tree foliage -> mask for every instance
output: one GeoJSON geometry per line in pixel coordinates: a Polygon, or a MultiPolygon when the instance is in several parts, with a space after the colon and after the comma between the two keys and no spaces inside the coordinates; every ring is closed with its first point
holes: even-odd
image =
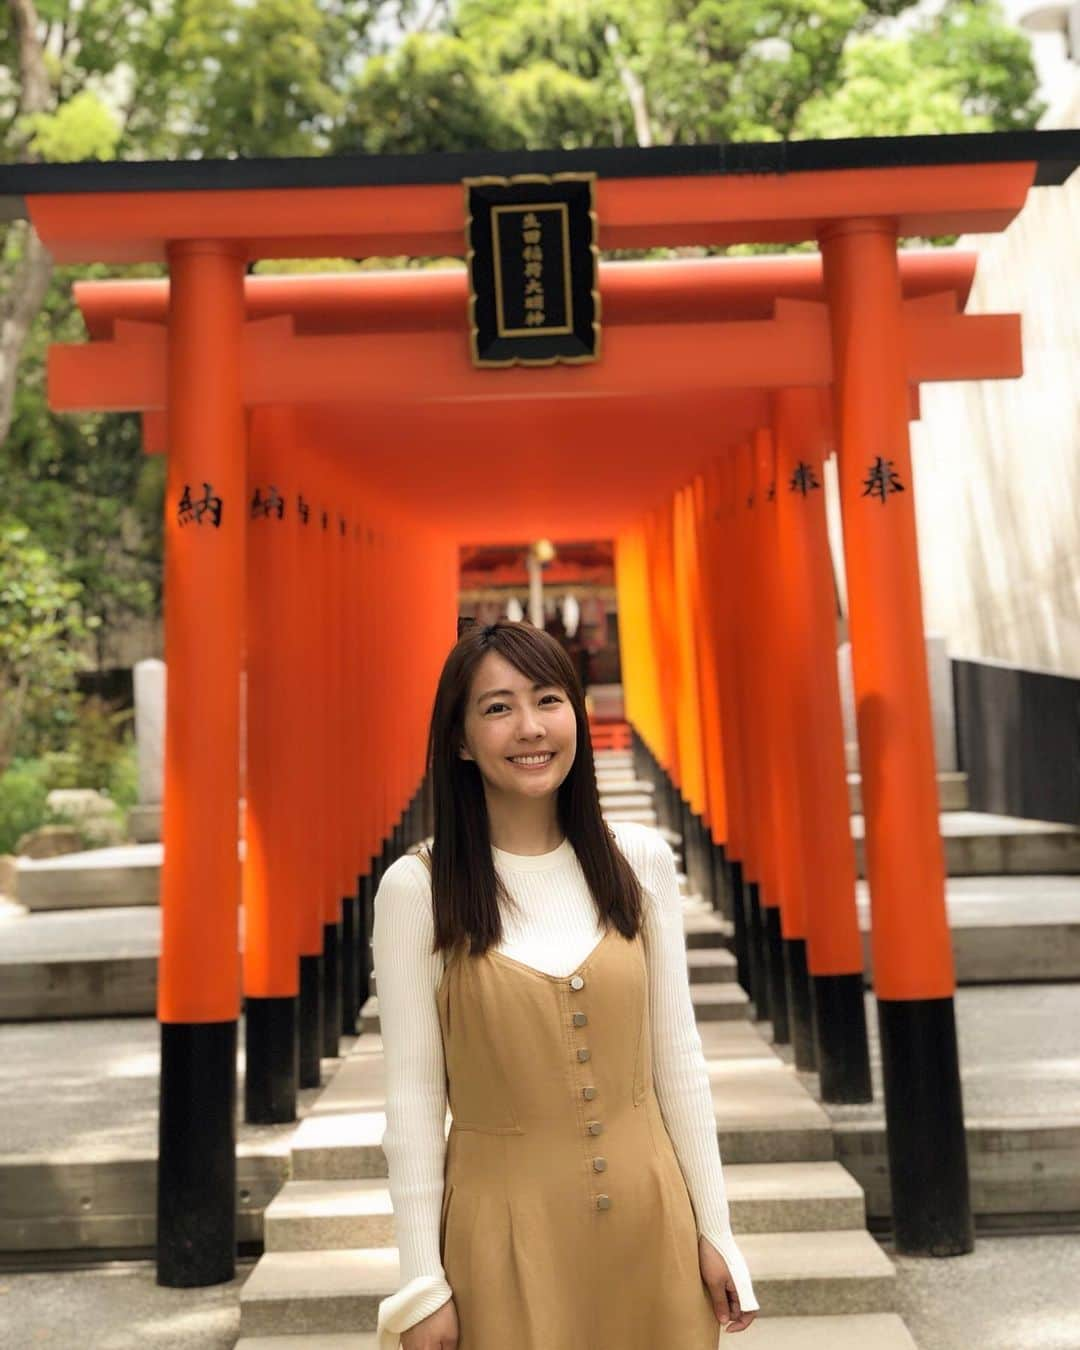
{"type": "Polygon", "coordinates": [[[0,518],[0,774],[8,767],[25,732],[47,710],[54,713],[58,699],[70,698],[78,662],[72,643],[94,619],[86,619],[79,604],[81,588],[77,580],[67,576],[45,549],[33,541],[26,526],[9,518],[0,518]]]}
{"type": "Polygon", "coordinates": [[[361,67],[346,93],[342,120],[334,139],[335,148],[368,151],[474,148],[479,145],[524,147],[698,143],[1031,127],[1041,111],[1027,38],[1005,25],[997,5],[986,0],[948,0],[939,14],[897,26],[912,0],[675,0],[462,0],[444,15],[441,27],[361,67]]]}

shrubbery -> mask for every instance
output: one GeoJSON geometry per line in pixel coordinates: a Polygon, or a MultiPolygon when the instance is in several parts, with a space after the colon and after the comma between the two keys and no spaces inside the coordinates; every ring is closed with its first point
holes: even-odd
{"type": "Polygon", "coordinates": [[[95,847],[104,842],[85,828],[46,807],[47,796],[52,789],[90,787],[111,797],[121,824],[137,799],[137,754],[133,735],[118,734],[131,718],[130,710],[113,711],[97,697],[85,699],[78,711],[68,750],[47,752],[35,758],[16,759],[0,777],[0,854],[14,852],[18,839],[25,833],[46,824],[77,824],[86,847],[95,847]]]}

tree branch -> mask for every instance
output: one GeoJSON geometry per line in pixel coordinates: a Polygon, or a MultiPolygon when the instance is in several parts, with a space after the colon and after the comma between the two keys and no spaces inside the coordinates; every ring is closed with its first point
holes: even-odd
{"type": "Polygon", "coordinates": [[[620,34],[614,22],[608,21],[605,26],[604,37],[632,111],[638,146],[651,147],[654,141],[645,88],[627,60],[622,48],[620,34]]]}
{"type": "MultiPolygon", "coordinates": [[[[10,228],[22,235],[18,256],[0,304],[0,442],[6,439],[12,417],[18,364],[30,328],[43,302],[52,273],[53,259],[28,221],[15,221],[10,228]]],[[[40,21],[33,0],[8,0],[16,37],[20,78],[19,113],[26,115],[47,111],[52,101],[52,93],[39,34],[40,21]]],[[[31,162],[37,158],[26,138],[18,156],[24,162],[31,162]]]]}
{"type": "Polygon", "coordinates": [[[44,57],[44,51],[38,31],[40,22],[33,0],[8,0],[16,35],[20,83],[19,104],[20,112],[27,114],[45,111],[50,105],[52,93],[44,57]]]}

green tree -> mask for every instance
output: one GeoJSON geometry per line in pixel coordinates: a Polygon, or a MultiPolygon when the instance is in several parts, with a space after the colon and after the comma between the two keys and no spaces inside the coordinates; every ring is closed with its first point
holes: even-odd
{"type": "Polygon", "coordinates": [[[399,153],[508,147],[516,142],[511,129],[497,108],[499,93],[495,79],[482,66],[480,57],[467,42],[452,35],[410,34],[393,52],[370,59],[351,96],[349,121],[336,134],[335,149],[399,153]]]}
{"type": "Polygon", "coordinates": [[[987,0],[949,0],[938,14],[911,24],[903,35],[885,30],[914,0],[545,0],[459,0],[421,50],[397,53],[360,69],[348,95],[336,146],[367,150],[468,149],[485,133],[487,144],[525,146],[654,145],[1031,127],[1042,111],[1027,37],[1006,26],[998,5],[987,0]],[[451,109],[453,114],[429,129],[433,109],[451,109]]]}
{"type": "Polygon", "coordinates": [[[0,773],[7,769],[28,730],[41,715],[53,717],[57,700],[67,700],[73,713],[74,676],[81,665],[72,640],[83,636],[87,626],[79,601],[81,585],[58,569],[48,553],[32,541],[26,527],[9,519],[0,519],[0,773]]]}
{"type": "MultiPolygon", "coordinates": [[[[0,129],[5,159],[23,161],[230,155],[318,154],[326,150],[356,58],[362,54],[377,0],[170,0],[5,0],[0,5],[0,129]]],[[[53,416],[47,408],[44,361],[49,342],[84,340],[84,328],[70,293],[73,280],[88,276],[161,274],[162,268],[57,268],[28,222],[0,225],[0,472],[7,510],[24,523],[65,573],[81,583],[83,604],[101,621],[94,627],[99,663],[111,625],[128,615],[153,613],[160,599],[163,465],[140,451],[139,422],[135,416],[53,416]]]]}

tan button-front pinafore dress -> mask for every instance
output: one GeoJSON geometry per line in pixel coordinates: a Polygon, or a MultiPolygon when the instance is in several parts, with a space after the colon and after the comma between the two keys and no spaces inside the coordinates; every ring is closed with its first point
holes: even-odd
{"type": "Polygon", "coordinates": [[[440,1236],[443,1263],[459,1316],[459,1350],[717,1350],[720,1329],[699,1270],[697,1228],[691,1202],[653,1087],[646,960],[641,932],[631,941],[612,928],[571,976],[549,976],[492,949],[478,958],[459,951],[448,962],[437,991],[453,1122],[448,1140],[440,1236]]]}

